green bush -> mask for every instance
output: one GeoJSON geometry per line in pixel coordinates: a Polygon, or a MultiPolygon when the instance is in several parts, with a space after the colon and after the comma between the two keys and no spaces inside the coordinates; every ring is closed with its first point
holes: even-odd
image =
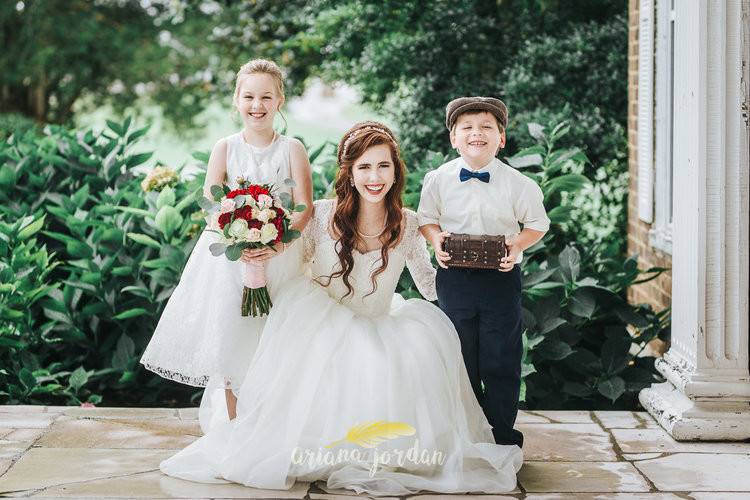
{"type": "Polygon", "coordinates": [[[141,370],[138,360],[155,327],[163,306],[177,283],[194,238],[203,226],[194,201],[202,183],[201,176],[176,183],[174,189],[166,187],[159,192],[142,192],[140,175],[134,170],[150,158],[150,153],[133,153],[133,146],[148,128],[133,130],[128,118],[122,123],[109,122],[109,129],[101,133],[71,131],[55,126],[48,127],[43,135],[28,134],[5,141],[0,150],[0,178],[4,184],[0,201],[4,221],[31,216],[44,221],[37,238],[55,255],[59,265],[44,274],[54,286],[30,305],[29,314],[44,327],[29,333],[35,341],[3,351],[3,366],[10,366],[9,379],[31,380],[14,359],[23,351],[25,366],[36,377],[50,377],[40,368],[53,359],[57,363],[45,369],[67,378],[67,382],[42,393],[24,393],[18,387],[5,390],[18,402],[23,394],[28,403],[75,403],[85,400],[108,405],[131,404],[171,404],[188,402],[193,390],[165,383],[141,370]]]}
{"type": "MultiPolygon", "coordinates": [[[[172,383],[144,370],[138,362],[204,224],[196,202],[202,190],[203,173],[187,178],[165,167],[151,170],[146,178],[141,172],[151,153],[134,152],[134,146],[148,128],[133,129],[128,119],[98,134],[55,127],[15,135],[0,144],[0,274],[0,397],[10,403],[136,405],[185,406],[201,394],[199,390],[172,383]]],[[[527,408],[636,408],[636,391],[656,380],[652,358],[636,356],[650,339],[669,335],[668,312],[626,303],[627,286],[654,278],[662,269],[638,270],[635,260],[612,257],[605,237],[599,245],[582,245],[576,238],[578,221],[587,216],[590,181],[582,173],[588,160],[582,150],[557,146],[571,129],[564,123],[546,130],[536,123],[527,126],[536,143],[505,160],[541,185],[553,225],[544,239],[525,252],[523,302],[525,323],[524,398],[527,408]]],[[[327,143],[311,150],[315,199],[329,196],[336,169],[334,144],[327,143]]],[[[409,166],[404,199],[407,207],[417,208],[424,174],[448,160],[442,153],[430,153],[409,166]]],[[[397,290],[408,297],[419,296],[410,276],[405,271],[397,290]]],[[[195,153],[199,166],[205,166],[207,154],[195,153]]]]}

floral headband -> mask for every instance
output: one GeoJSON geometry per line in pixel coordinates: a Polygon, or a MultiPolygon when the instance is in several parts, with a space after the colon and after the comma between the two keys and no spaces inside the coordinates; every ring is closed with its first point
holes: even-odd
{"type": "Polygon", "coordinates": [[[345,156],[348,148],[353,139],[357,137],[361,132],[369,130],[376,131],[381,133],[386,136],[395,144],[395,140],[392,136],[388,131],[381,127],[373,126],[369,125],[358,129],[350,133],[344,141],[341,153],[341,157],[345,156]]]}

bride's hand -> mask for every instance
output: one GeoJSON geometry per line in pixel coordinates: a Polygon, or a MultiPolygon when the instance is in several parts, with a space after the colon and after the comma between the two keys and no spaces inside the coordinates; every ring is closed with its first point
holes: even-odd
{"type": "Polygon", "coordinates": [[[280,242],[275,244],[273,248],[267,247],[252,249],[247,249],[243,250],[240,260],[247,263],[255,263],[262,262],[280,254],[285,250],[285,245],[280,242]]]}

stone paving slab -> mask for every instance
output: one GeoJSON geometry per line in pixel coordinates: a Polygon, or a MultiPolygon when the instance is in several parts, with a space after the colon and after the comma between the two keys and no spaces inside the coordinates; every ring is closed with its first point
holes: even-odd
{"type": "Polygon", "coordinates": [[[49,448],[108,448],[112,449],[127,448],[154,449],[182,449],[202,435],[197,421],[182,421],[178,419],[159,420],[151,419],[80,419],[66,417],[55,422],[44,436],[37,441],[36,445],[49,448]]]}
{"type": "MultiPolygon", "coordinates": [[[[737,492],[741,491],[750,492],[750,455],[681,453],[655,459],[636,462],[635,466],[661,491],[678,491],[737,492]]],[[[750,493],[747,494],[750,499],[750,493]]]]}
{"type": "Polygon", "coordinates": [[[522,487],[526,492],[538,493],[547,492],[554,493],[574,492],[648,492],[650,487],[643,477],[633,465],[627,462],[526,462],[519,473],[518,479],[522,487]]]}
{"type": "Polygon", "coordinates": [[[50,487],[31,495],[32,498],[42,497],[75,498],[113,498],[113,493],[128,498],[270,498],[303,499],[308,492],[309,483],[296,483],[290,490],[271,490],[250,488],[236,484],[206,484],[182,480],[165,475],[158,471],[153,471],[67,484],[50,487]]]}
{"type": "MultiPolygon", "coordinates": [[[[370,498],[347,490],[326,492],[316,484],[298,483],[290,490],[260,490],[235,484],[206,484],[184,481],[160,474],[158,463],[201,436],[197,408],[97,408],[0,406],[0,496],[59,498],[282,498],[329,500],[370,498]]],[[[400,499],[440,500],[467,499],[479,496],[486,499],[581,500],[635,499],[658,500],[692,499],[697,500],[729,500],[750,499],[750,443],[676,443],[646,412],[596,411],[520,411],[516,425],[525,434],[524,463],[518,477],[518,489],[503,495],[445,495],[425,492],[400,499]]]]}
{"type": "Polygon", "coordinates": [[[524,433],[524,459],[528,461],[617,461],[618,459],[608,433],[595,423],[560,423],[558,424],[520,424],[515,427],[524,433]]]}

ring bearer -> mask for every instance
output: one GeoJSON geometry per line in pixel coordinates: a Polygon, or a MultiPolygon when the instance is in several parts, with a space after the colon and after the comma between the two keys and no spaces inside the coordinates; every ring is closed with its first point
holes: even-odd
{"type": "Polygon", "coordinates": [[[433,247],[439,266],[436,279],[439,306],[453,322],[460,338],[462,353],[473,390],[490,424],[497,444],[523,446],[523,434],[514,428],[518,408],[521,377],[522,351],[521,276],[522,251],[539,241],[548,230],[550,222],[543,204],[543,194],[537,183],[495,157],[505,145],[508,110],[501,100],[489,97],[460,97],[447,104],[445,122],[452,146],[460,156],[425,175],[418,211],[420,230],[433,247]]]}

